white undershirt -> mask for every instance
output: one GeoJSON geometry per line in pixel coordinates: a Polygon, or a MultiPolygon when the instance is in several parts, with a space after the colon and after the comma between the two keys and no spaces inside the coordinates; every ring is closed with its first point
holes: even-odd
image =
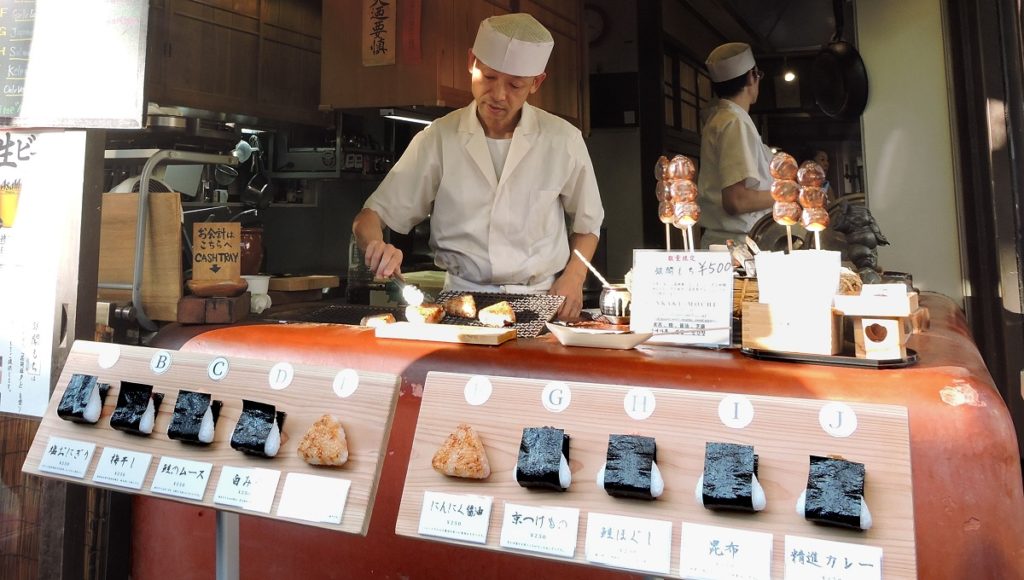
{"type": "Polygon", "coordinates": [[[497,179],[501,179],[502,172],[511,144],[512,139],[498,139],[486,138],[486,140],[497,179]]]}

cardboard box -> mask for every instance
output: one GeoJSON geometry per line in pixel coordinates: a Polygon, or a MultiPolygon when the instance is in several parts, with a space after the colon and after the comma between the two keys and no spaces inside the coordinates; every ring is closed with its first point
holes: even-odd
{"type": "Polygon", "coordinates": [[[742,347],[752,349],[826,355],[834,355],[840,352],[842,345],[842,315],[829,307],[803,308],[793,305],[776,305],[761,303],[747,302],[743,304],[742,329],[742,347]]]}

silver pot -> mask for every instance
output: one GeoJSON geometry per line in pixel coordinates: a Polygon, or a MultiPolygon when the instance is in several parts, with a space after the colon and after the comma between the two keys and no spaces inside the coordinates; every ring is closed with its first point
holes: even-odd
{"type": "Polygon", "coordinates": [[[611,284],[603,288],[599,299],[601,312],[612,324],[628,324],[630,320],[631,308],[631,294],[628,288],[623,284],[611,284]]]}

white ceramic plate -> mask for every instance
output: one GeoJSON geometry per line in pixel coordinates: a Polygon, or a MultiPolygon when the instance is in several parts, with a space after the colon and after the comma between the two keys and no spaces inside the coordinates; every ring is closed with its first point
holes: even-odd
{"type": "Polygon", "coordinates": [[[568,346],[619,349],[625,350],[633,348],[649,339],[653,333],[639,333],[609,330],[600,330],[588,328],[574,328],[548,322],[546,326],[561,344],[568,346]]]}

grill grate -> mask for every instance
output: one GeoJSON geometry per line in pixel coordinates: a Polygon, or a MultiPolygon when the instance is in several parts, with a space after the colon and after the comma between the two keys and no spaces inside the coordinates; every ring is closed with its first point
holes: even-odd
{"type": "Polygon", "coordinates": [[[277,317],[280,320],[295,322],[309,322],[338,324],[359,325],[363,317],[377,314],[392,313],[397,320],[405,321],[404,307],[357,305],[348,305],[330,304],[309,311],[283,314],[277,317]]]}
{"type": "MultiPolygon", "coordinates": [[[[479,310],[502,301],[508,301],[516,315],[516,323],[512,326],[516,329],[518,338],[532,338],[536,337],[546,330],[545,323],[552,319],[565,298],[561,296],[538,294],[469,293],[457,291],[442,291],[437,298],[437,303],[442,304],[449,299],[466,294],[472,294],[479,310]]],[[[479,320],[453,316],[449,314],[444,318],[443,323],[483,327],[479,320]]]]}

